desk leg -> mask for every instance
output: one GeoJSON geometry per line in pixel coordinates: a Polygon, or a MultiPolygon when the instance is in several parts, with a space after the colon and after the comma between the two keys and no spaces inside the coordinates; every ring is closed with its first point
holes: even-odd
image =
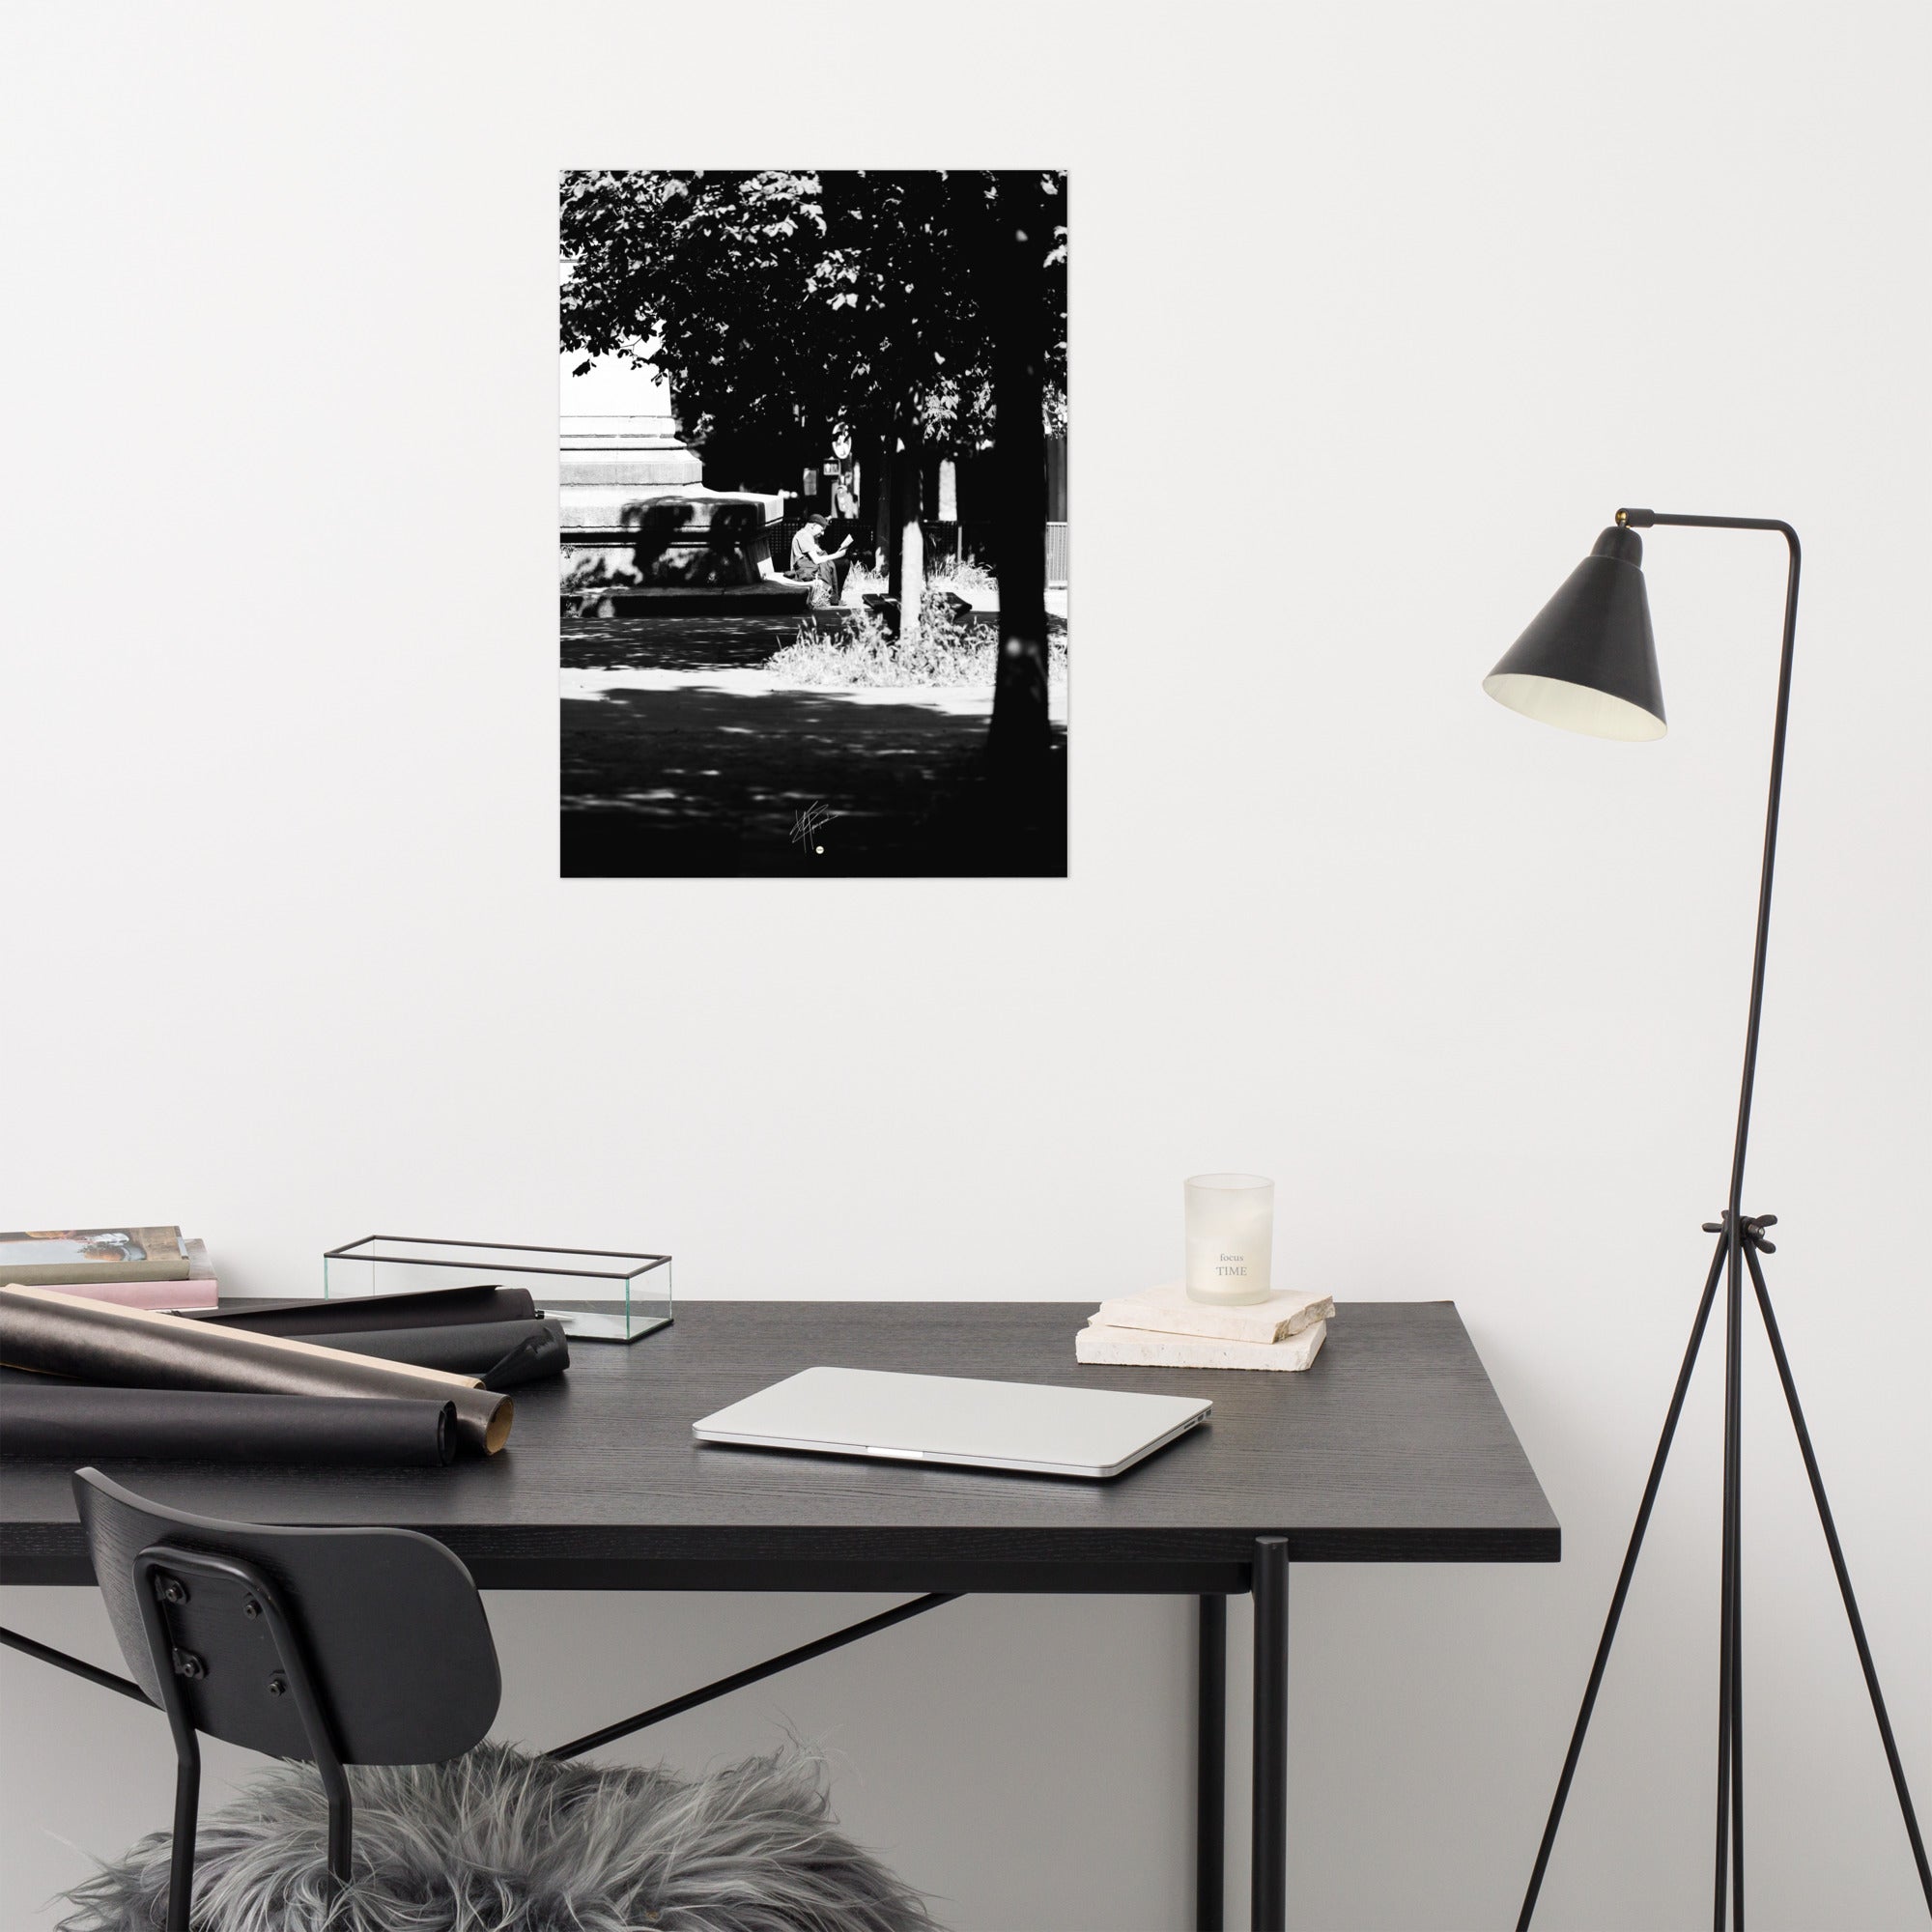
{"type": "Polygon", "coordinates": [[[1275,1536],[1257,1539],[1253,1566],[1254,1650],[1253,1719],[1253,1798],[1251,1919],[1253,1932],[1286,1932],[1289,1569],[1287,1540],[1275,1536]]]}
{"type": "Polygon", "coordinates": [[[1226,1597],[1217,1594],[1200,1596],[1197,1693],[1197,1751],[1196,1932],[1224,1932],[1227,1617],[1226,1597]]]}

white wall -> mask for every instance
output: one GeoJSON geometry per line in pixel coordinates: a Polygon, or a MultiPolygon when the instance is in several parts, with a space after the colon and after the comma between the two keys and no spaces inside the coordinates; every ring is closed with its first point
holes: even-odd
{"type": "MultiPolygon", "coordinates": [[[[1907,1760],[1932,1808],[1924,1239],[1929,955],[1926,14],[1899,6],[574,9],[13,9],[0,35],[5,269],[0,555],[4,1056],[0,1222],[180,1219],[246,1292],[312,1289],[324,1246],[380,1226],[672,1249],[691,1296],[1100,1297],[1171,1264],[1182,1174],[1232,1162],[1282,1178],[1284,1271],[1351,1296],[1455,1296],[1566,1528],[1561,1568],[1308,1570],[1294,1581],[1293,1918],[1299,1927],[1496,1925],[1514,1912],[1693,1305],[1728,1154],[1782,576],[1775,538],[1657,531],[1647,554],[1674,729],[1650,749],[1567,739],[1491,705],[1477,681],[1621,502],[1791,518],[1808,550],[1751,1205],[1782,1215],[1774,1285],[1907,1760]],[[554,874],[554,202],[558,166],[794,160],[851,164],[1036,159],[1072,169],[1078,551],[1073,878],[1060,882],[557,882],[554,874]]],[[[1175,1927],[1188,1896],[1187,1618],[1176,1603],[971,1602],[683,1722],[664,1742],[681,1764],[755,1747],[784,1719],[838,1753],[838,1805],[964,1928],[1175,1927]]],[[[1747,1357],[1747,1674],[1753,1920],[1769,1929],[1918,1923],[1905,1839],[1763,1347],[1747,1357]]],[[[1549,1927],[1676,1924],[1707,1897],[1717,1650],[1716,1374],[1698,1385],[1545,1895],[1549,1927]]],[[[850,1602],[495,1598],[513,1731],[539,1741],[831,1626],[850,1602]]],[[[5,1656],[5,1923],[166,1812],[167,1748],[155,1721],[5,1656]]],[[[13,1589],[4,1621],[107,1654],[87,1597],[13,1589]]]]}

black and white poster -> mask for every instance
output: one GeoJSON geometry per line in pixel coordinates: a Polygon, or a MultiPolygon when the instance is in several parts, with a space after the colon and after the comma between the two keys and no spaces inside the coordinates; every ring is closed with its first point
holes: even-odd
{"type": "Polygon", "coordinates": [[[1053,171],[567,171],[559,186],[559,563],[561,701],[560,870],[564,876],[1065,876],[1067,867],[1068,553],[1067,177],[1053,171]]]}

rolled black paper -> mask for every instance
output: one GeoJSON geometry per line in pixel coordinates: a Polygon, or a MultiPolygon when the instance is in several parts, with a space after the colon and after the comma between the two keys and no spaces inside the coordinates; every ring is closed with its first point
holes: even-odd
{"type": "Polygon", "coordinates": [[[59,1460],[74,1467],[98,1458],[143,1459],[310,1465],[435,1466],[452,1462],[455,1448],[454,1406],[430,1400],[364,1399],[83,1386],[52,1379],[38,1387],[10,1377],[0,1387],[0,1456],[59,1460]]]}
{"type": "Polygon", "coordinates": [[[569,1348],[560,1322],[552,1319],[511,1321],[462,1323],[428,1328],[384,1329],[368,1332],[316,1334],[305,1338],[323,1347],[459,1374],[482,1377],[521,1350],[515,1380],[493,1381],[491,1387],[505,1388],[561,1373],[569,1364],[569,1348]]]}
{"type": "Polygon", "coordinates": [[[492,1391],[505,1391],[560,1372],[545,1365],[545,1342],[535,1336],[529,1336],[516,1345],[479,1378],[481,1386],[492,1391]]]}
{"type": "Polygon", "coordinates": [[[474,1378],[329,1349],[300,1338],[272,1336],[193,1322],[168,1313],[120,1308],[32,1286],[0,1285],[0,1363],[90,1382],[137,1388],[448,1402],[455,1406],[459,1443],[475,1454],[499,1451],[509,1434],[515,1410],[511,1397],[480,1388],[474,1378]]]}
{"type": "Polygon", "coordinates": [[[528,1290],[484,1284],[448,1289],[345,1297],[228,1302],[213,1310],[187,1312],[191,1320],[252,1332],[319,1339],[327,1335],[536,1319],[537,1312],[528,1290]]]}

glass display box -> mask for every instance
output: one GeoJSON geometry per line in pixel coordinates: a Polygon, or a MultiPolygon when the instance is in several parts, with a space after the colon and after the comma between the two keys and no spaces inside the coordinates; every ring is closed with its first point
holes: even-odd
{"type": "Polygon", "coordinates": [[[324,1258],[324,1295],[330,1299],[485,1285],[527,1288],[539,1309],[560,1321],[568,1337],[588,1341],[634,1342],[669,1324],[673,1316],[671,1256],[554,1248],[485,1242],[458,1242],[412,1237],[370,1236],[327,1252],[324,1258]]]}

